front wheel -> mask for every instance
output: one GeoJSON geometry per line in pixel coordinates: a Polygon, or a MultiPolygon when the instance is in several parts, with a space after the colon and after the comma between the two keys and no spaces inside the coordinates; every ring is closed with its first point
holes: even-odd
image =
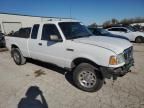
{"type": "Polygon", "coordinates": [[[74,71],[73,76],[73,80],[76,86],[82,90],[89,92],[95,92],[99,90],[103,85],[104,81],[102,77],[100,75],[99,71],[96,70],[94,66],[87,63],[80,63],[82,64],[78,65],[74,71]]]}

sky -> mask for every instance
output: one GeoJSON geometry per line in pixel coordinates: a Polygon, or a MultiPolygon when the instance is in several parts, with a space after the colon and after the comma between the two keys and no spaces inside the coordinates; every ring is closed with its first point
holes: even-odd
{"type": "Polygon", "coordinates": [[[101,24],[107,20],[109,20],[113,18],[115,18],[119,20],[126,18],[144,17],[144,0],[0,0],[0,12],[13,13],[30,15],[39,16],[59,17],[71,17],[81,21],[88,25],[89,24],[96,22],[97,24],[101,24]]]}

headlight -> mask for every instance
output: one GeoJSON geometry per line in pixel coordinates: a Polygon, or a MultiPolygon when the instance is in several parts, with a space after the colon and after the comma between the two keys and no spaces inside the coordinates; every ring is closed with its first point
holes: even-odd
{"type": "Polygon", "coordinates": [[[122,52],[121,54],[117,55],[117,60],[118,64],[125,62],[124,55],[122,52]]]}
{"type": "Polygon", "coordinates": [[[116,55],[118,56],[111,56],[109,60],[109,64],[111,65],[115,65],[125,62],[123,53],[120,54],[116,55]]]}

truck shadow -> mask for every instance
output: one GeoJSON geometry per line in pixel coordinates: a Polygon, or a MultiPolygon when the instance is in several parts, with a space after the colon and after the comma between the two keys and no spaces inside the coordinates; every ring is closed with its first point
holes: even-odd
{"type": "Polygon", "coordinates": [[[65,69],[57,66],[53,64],[48,63],[36,60],[31,59],[27,59],[27,63],[28,62],[32,64],[40,66],[54,71],[55,72],[59,73],[65,76],[66,80],[72,85],[75,87],[76,87],[73,82],[73,77],[72,79],[73,73],[72,72],[65,69]]]}

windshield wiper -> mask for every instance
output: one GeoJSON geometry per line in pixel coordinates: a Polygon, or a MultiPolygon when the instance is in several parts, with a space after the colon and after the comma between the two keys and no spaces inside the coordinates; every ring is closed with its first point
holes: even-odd
{"type": "Polygon", "coordinates": [[[69,37],[69,39],[75,39],[80,38],[84,38],[86,36],[77,36],[75,37],[69,37]]]}
{"type": "Polygon", "coordinates": [[[78,36],[72,37],[67,38],[69,39],[75,39],[80,38],[84,38],[92,36],[92,34],[87,34],[89,35],[78,36]]]}

